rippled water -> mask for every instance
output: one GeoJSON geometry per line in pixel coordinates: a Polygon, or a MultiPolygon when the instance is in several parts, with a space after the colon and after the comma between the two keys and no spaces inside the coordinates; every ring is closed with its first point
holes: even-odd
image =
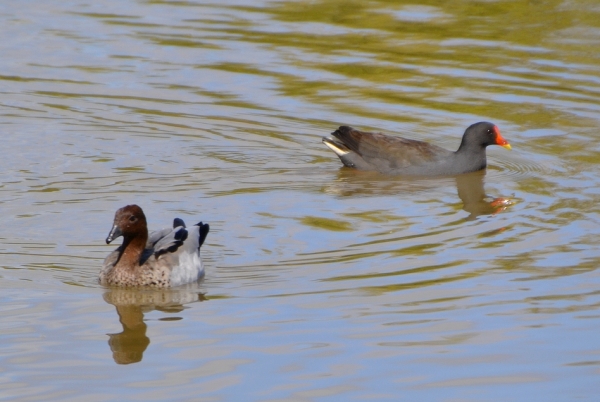
{"type": "Polygon", "coordinates": [[[600,390],[600,249],[600,136],[600,8],[595,2],[450,2],[432,1],[420,6],[406,1],[147,1],[62,2],[10,1],[0,5],[0,126],[3,133],[0,198],[4,221],[0,235],[0,398],[8,400],[399,400],[595,400],[600,390]],[[143,206],[151,228],[167,227],[174,217],[209,222],[212,228],[202,253],[208,273],[202,283],[167,291],[104,289],[95,282],[103,258],[115,247],[103,244],[116,209],[131,202],[143,206]],[[342,124],[424,140],[453,149],[467,125],[484,119],[495,122],[514,149],[489,148],[487,172],[437,179],[408,179],[346,169],[319,140],[342,124]]]}

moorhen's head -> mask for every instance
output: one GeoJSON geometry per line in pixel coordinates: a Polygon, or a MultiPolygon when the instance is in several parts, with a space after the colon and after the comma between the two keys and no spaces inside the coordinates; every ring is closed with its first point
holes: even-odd
{"type": "Polygon", "coordinates": [[[507,149],[511,149],[510,144],[501,136],[499,128],[491,122],[478,122],[468,127],[465,132],[462,140],[461,147],[469,148],[474,147],[484,148],[490,145],[499,145],[507,149]]]}

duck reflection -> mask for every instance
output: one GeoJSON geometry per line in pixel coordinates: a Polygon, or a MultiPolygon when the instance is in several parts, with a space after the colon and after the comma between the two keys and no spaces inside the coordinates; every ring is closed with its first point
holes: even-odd
{"type": "MultiPolygon", "coordinates": [[[[118,364],[128,364],[140,362],[146,349],[150,343],[150,339],[146,334],[147,325],[144,321],[144,314],[154,310],[172,313],[182,312],[185,308],[184,304],[206,300],[198,288],[197,284],[192,284],[174,289],[164,289],[160,290],[146,289],[119,289],[115,288],[109,289],[102,295],[106,302],[115,306],[123,329],[121,333],[108,334],[109,338],[108,344],[113,354],[114,361],[118,364]]],[[[181,317],[170,317],[169,320],[181,319],[181,317]]]]}
{"type": "Polygon", "coordinates": [[[453,176],[438,178],[410,178],[384,175],[374,172],[368,172],[347,168],[341,168],[338,172],[337,179],[328,184],[323,191],[340,196],[373,195],[394,195],[424,193],[429,193],[433,190],[455,184],[458,196],[462,202],[462,209],[470,214],[466,220],[472,220],[481,215],[490,215],[500,213],[514,203],[511,199],[502,197],[493,199],[486,194],[484,188],[484,180],[487,170],[453,176]]]}

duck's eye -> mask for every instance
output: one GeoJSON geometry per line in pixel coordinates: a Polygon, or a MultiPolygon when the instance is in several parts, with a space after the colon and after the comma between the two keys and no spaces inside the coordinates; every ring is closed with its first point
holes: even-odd
{"type": "Polygon", "coordinates": [[[138,219],[134,216],[131,216],[129,219],[130,222],[134,222],[138,219]]]}

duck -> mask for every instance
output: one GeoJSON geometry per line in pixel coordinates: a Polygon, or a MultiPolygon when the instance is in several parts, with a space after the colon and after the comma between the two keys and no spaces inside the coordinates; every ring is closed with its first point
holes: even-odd
{"type": "Polygon", "coordinates": [[[148,233],[146,217],[141,207],[134,204],[124,206],[116,211],[112,228],[106,239],[107,245],[122,235],[123,243],[106,257],[99,275],[99,283],[106,286],[137,287],[166,288],[178,286],[197,281],[204,276],[204,269],[200,254],[200,249],[209,233],[209,225],[201,222],[188,228],[182,219],[175,217],[172,227],[148,233]]]}
{"type": "Polygon", "coordinates": [[[341,126],[330,135],[334,137],[323,137],[322,142],[336,154],[345,166],[361,170],[375,171],[385,174],[411,176],[444,176],[455,175],[477,171],[485,169],[487,165],[486,154],[486,147],[490,145],[499,145],[510,150],[511,146],[502,136],[498,127],[491,122],[483,121],[471,125],[465,130],[459,148],[454,152],[426,142],[378,133],[365,132],[357,130],[349,126],[341,126]]]}

